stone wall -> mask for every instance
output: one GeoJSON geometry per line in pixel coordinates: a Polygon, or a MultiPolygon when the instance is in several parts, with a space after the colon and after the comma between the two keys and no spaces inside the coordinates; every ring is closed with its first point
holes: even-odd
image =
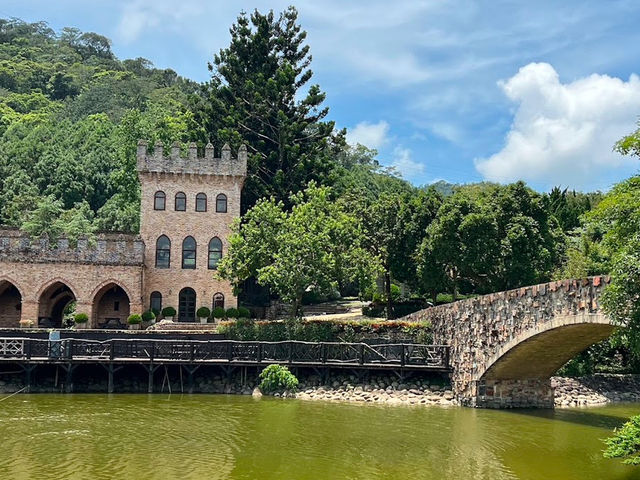
{"type": "Polygon", "coordinates": [[[553,351],[548,353],[550,343],[543,343],[536,349],[524,350],[520,360],[527,363],[530,368],[526,376],[512,368],[509,374],[490,374],[499,371],[500,363],[519,346],[537,338],[546,331],[553,330],[558,333],[551,344],[563,336],[565,341],[575,341],[575,350],[586,348],[588,342],[608,334],[613,328],[600,310],[598,299],[609,279],[608,277],[595,277],[576,280],[567,280],[547,283],[478,297],[419,311],[401,319],[412,321],[431,322],[435,344],[449,344],[452,370],[452,382],[455,392],[472,404],[484,397],[489,402],[511,402],[515,407],[527,403],[527,399],[535,397],[542,403],[548,403],[547,382],[549,375],[544,369],[557,364],[557,359],[568,353],[574,346],[567,344],[563,352],[553,351]],[[582,332],[574,336],[570,333],[563,334],[562,327],[569,324],[586,325],[586,332],[597,332],[592,338],[582,332]],[[591,321],[595,326],[606,323],[602,328],[591,327],[591,321]],[[500,399],[488,398],[487,391],[492,398],[497,394],[500,399]],[[537,397],[531,393],[537,389],[537,397]]]}

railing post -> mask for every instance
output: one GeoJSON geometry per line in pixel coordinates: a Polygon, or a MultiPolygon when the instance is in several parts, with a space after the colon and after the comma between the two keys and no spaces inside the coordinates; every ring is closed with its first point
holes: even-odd
{"type": "Polygon", "coordinates": [[[195,353],[195,343],[191,342],[190,345],[190,361],[192,362],[194,361],[195,353]]]}
{"type": "Polygon", "coordinates": [[[401,366],[404,366],[405,364],[405,345],[403,342],[401,345],[401,366]]]}
{"type": "Polygon", "coordinates": [[[150,359],[152,362],[155,358],[156,342],[154,341],[152,341],[150,351],[150,359]]]}
{"type": "Polygon", "coordinates": [[[360,365],[363,365],[364,363],[364,344],[362,343],[360,343],[359,350],[359,361],[360,365]]]}
{"type": "Polygon", "coordinates": [[[27,359],[31,359],[32,349],[32,339],[28,339],[25,343],[26,351],[26,357],[27,359]]]}
{"type": "Polygon", "coordinates": [[[292,341],[289,341],[288,344],[288,360],[289,364],[291,364],[293,360],[292,359],[292,349],[293,351],[292,345],[292,341]]]}
{"type": "Polygon", "coordinates": [[[263,345],[260,341],[258,344],[257,355],[257,363],[261,363],[262,362],[263,352],[263,345]]]}
{"type": "Polygon", "coordinates": [[[322,342],[321,345],[321,360],[322,364],[326,364],[327,354],[327,346],[325,342],[322,342]]]}
{"type": "Polygon", "coordinates": [[[115,340],[113,339],[111,339],[109,343],[109,347],[110,351],[109,352],[109,357],[112,362],[114,359],[114,344],[115,340]]]}
{"type": "Polygon", "coordinates": [[[227,342],[227,358],[230,363],[232,360],[232,347],[233,345],[231,341],[227,342]]]}

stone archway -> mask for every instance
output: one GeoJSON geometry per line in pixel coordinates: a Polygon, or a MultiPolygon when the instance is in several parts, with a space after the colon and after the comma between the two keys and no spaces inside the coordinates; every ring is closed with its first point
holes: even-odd
{"type": "Polygon", "coordinates": [[[77,300],[75,293],[68,284],[61,280],[56,280],[43,290],[39,296],[38,305],[38,325],[44,327],[61,328],[63,325],[63,318],[65,313],[65,309],[73,302],[77,300]]]}
{"type": "Polygon", "coordinates": [[[0,327],[9,328],[20,326],[21,313],[22,307],[22,295],[17,286],[8,280],[0,280],[0,327]]]}
{"type": "Polygon", "coordinates": [[[130,297],[124,288],[116,282],[108,282],[97,290],[93,297],[92,304],[93,319],[92,320],[92,326],[96,328],[127,328],[127,320],[131,311],[130,297]]]}

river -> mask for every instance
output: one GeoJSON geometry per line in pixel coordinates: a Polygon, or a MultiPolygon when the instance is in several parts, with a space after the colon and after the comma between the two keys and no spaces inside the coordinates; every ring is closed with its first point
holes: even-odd
{"type": "Polygon", "coordinates": [[[640,405],[617,405],[598,408],[545,411],[499,411],[452,408],[361,405],[219,395],[86,395],[36,394],[14,396],[0,401],[0,479],[227,479],[439,479],[624,480],[640,479],[640,470],[601,457],[602,440],[628,417],[640,413],[640,405]]]}

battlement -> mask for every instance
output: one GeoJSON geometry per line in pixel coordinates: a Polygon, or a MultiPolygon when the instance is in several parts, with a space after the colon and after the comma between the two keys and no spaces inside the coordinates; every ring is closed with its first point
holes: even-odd
{"type": "Polygon", "coordinates": [[[26,233],[16,229],[0,228],[0,261],[6,261],[28,263],[64,263],[110,265],[132,265],[136,266],[144,264],[145,244],[138,235],[126,234],[110,234],[106,233],[96,235],[95,240],[90,242],[87,238],[80,238],[75,248],[71,247],[68,239],[60,238],[54,243],[49,241],[48,236],[32,239],[26,233]]]}
{"type": "Polygon", "coordinates": [[[242,145],[237,152],[237,157],[232,157],[230,145],[226,144],[222,147],[220,157],[215,157],[213,144],[207,144],[204,151],[204,156],[198,156],[198,149],[195,143],[190,144],[186,158],[181,156],[179,143],[174,143],[171,147],[169,155],[165,157],[164,146],[162,142],[156,142],[153,153],[149,155],[146,140],[139,140],[137,150],[137,169],[139,173],[162,173],[185,174],[216,175],[226,176],[245,177],[247,170],[247,151],[246,146],[242,145]]]}

